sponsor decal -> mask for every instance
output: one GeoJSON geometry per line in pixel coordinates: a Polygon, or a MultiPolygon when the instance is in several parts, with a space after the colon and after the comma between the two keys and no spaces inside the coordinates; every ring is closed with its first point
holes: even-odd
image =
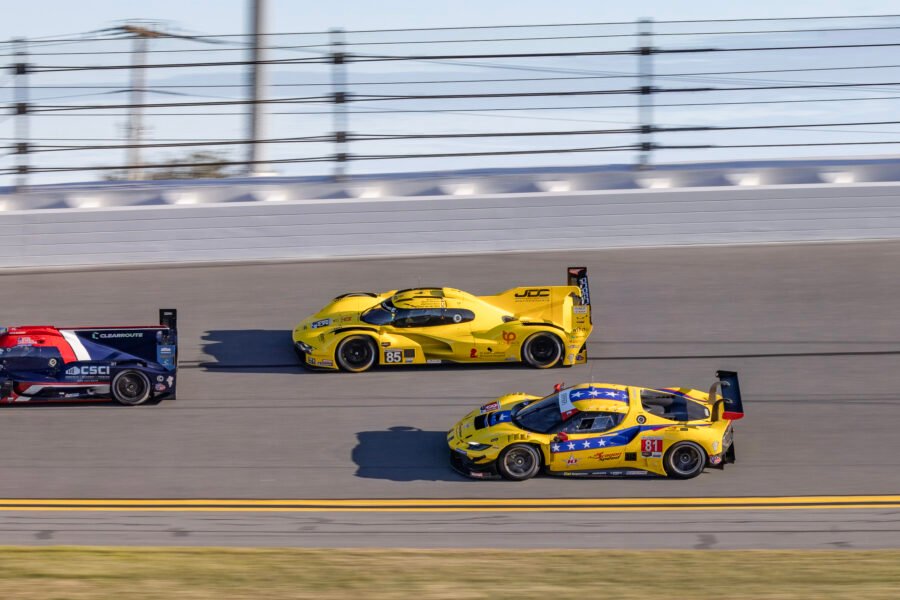
{"type": "Polygon", "coordinates": [[[167,355],[174,354],[174,347],[170,346],[160,346],[159,349],[159,353],[162,355],[167,355]]]}
{"type": "Polygon", "coordinates": [[[404,361],[405,363],[410,364],[414,362],[414,359],[412,358],[405,358],[404,361]]]}
{"type": "Polygon", "coordinates": [[[469,358],[475,359],[473,358],[478,358],[478,352],[476,348],[471,348],[470,351],[469,358]]]}
{"type": "Polygon", "coordinates": [[[594,459],[601,462],[606,461],[619,460],[622,456],[623,452],[604,452],[602,451],[590,456],[594,459]]]}
{"type": "Polygon", "coordinates": [[[144,332],[118,332],[110,333],[92,332],[91,338],[95,340],[110,339],[142,338],[144,336],[144,332]]]}
{"type": "Polygon", "coordinates": [[[714,456],[710,456],[709,460],[711,465],[719,465],[722,461],[722,457],[717,455],[712,455],[714,456]]]}
{"type": "Polygon", "coordinates": [[[403,362],[403,355],[400,349],[393,350],[384,350],[384,362],[387,364],[397,364],[403,362]]]}
{"type": "Polygon", "coordinates": [[[343,316],[341,320],[343,322],[349,322],[353,320],[353,317],[351,316],[343,316]]]}
{"type": "Polygon", "coordinates": [[[510,344],[515,341],[517,337],[515,332],[507,331],[503,331],[501,335],[502,339],[506,344],[510,344]]]}
{"type": "Polygon", "coordinates": [[[567,460],[566,463],[568,466],[572,466],[578,463],[578,459],[573,455],[570,455],[567,460]]]}
{"type": "Polygon", "coordinates": [[[155,383],[155,391],[160,392],[162,392],[166,390],[166,388],[165,384],[161,383],[157,383],[156,385],[155,383]]]}
{"type": "Polygon", "coordinates": [[[719,443],[718,441],[714,441],[712,445],[713,450],[714,452],[718,452],[719,447],[719,443]]]}
{"type": "Polygon", "coordinates": [[[577,354],[576,357],[576,361],[585,361],[586,359],[585,355],[583,354],[577,354]]]}
{"type": "Polygon", "coordinates": [[[626,477],[627,476],[643,476],[648,475],[648,472],[644,470],[631,470],[625,472],[626,477]]]}
{"type": "Polygon", "coordinates": [[[316,365],[316,359],[310,356],[308,356],[307,359],[307,363],[311,365],[316,365]]]}
{"type": "Polygon", "coordinates": [[[440,364],[443,362],[439,359],[428,359],[424,362],[426,362],[426,364],[440,364]]]}
{"type": "Polygon", "coordinates": [[[381,346],[384,347],[390,347],[390,342],[381,342],[381,346]]]}
{"type": "Polygon", "coordinates": [[[587,306],[574,306],[573,309],[573,313],[576,314],[586,314],[587,312],[587,306]]]}
{"type": "Polygon", "coordinates": [[[500,409],[500,405],[499,401],[493,401],[482,406],[480,410],[482,414],[499,410],[500,409]]]}
{"type": "Polygon", "coordinates": [[[504,360],[508,362],[514,362],[518,360],[518,358],[514,356],[507,356],[504,360]]]}
{"type": "Polygon", "coordinates": [[[645,438],[641,440],[641,452],[642,456],[647,457],[659,458],[662,456],[663,442],[663,438],[645,438]]]}
{"type": "Polygon", "coordinates": [[[55,367],[58,363],[57,359],[55,358],[50,358],[48,362],[48,365],[51,367],[55,367]]]}
{"type": "Polygon", "coordinates": [[[174,378],[173,376],[169,376],[166,381],[167,385],[170,387],[172,386],[174,382],[174,378]]]}
{"type": "Polygon", "coordinates": [[[571,390],[563,390],[559,393],[558,402],[562,420],[566,420],[579,411],[574,405],[571,398],[571,390]]]}
{"type": "Polygon", "coordinates": [[[17,340],[17,346],[33,346],[36,342],[32,338],[28,337],[18,337],[17,340]]]}
{"type": "Polygon", "coordinates": [[[73,366],[66,370],[66,375],[75,376],[110,376],[110,367],[107,365],[85,365],[83,366],[73,366]]]}
{"type": "Polygon", "coordinates": [[[332,360],[326,359],[324,359],[319,361],[320,366],[326,366],[330,367],[334,364],[332,360]]]}
{"type": "Polygon", "coordinates": [[[638,424],[644,424],[646,421],[646,417],[642,415],[639,415],[636,420],[638,424]]]}
{"type": "Polygon", "coordinates": [[[474,478],[484,478],[485,474],[483,472],[471,471],[470,476],[474,478]]]}
{"type": "Polygon", "coordinates": [[[316,329],[328,326],[333,322],[330,318],[326,318],[312,323],[310,327],[312,329],[316,329]]]}
{"type": "Polygon", "coordinates": [[[156,381],[160,383],[161,383],[165,380],[164,376],[160,375],[159,374],[156,378],[156,381]]]}
{"type": "Polygon", "coordinates": [[[567,361],[571,361],[570,362],[575,360],[575,355],[573,354],[569,354],[567,357],[567,361]]]}
{"type": "Polygon", "coordinates": [[[550,290],[547,288],[532,288],[523,290],[515,294],[515,298],[541,298],[550,296],[550,290]]]}

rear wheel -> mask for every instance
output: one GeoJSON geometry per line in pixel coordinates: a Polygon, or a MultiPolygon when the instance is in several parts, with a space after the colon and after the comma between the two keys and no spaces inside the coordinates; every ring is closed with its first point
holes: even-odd
{"type": "Polygon", "coordinates": [[[339,367],[350,372],[362,372],[367,370],[375,363],[377,356],[375,344],[368,336],[356,335],[358,336],[350,336],[341,341],[338,346],[336,352],[336,359],[339,367]]]}
{"type": "Polygon", "coordinates": [[[150,398],[151,392],[151,385],[148,377],[143,372],[131,369],[122,371],[116,374],[112,380],[111,385],[111,394],[114,399],[121,404],[131,406],[139,405],[145,402],[150,398]]]}
{"type": "Polygon", "coordinates": [[[537,474],[540,468],[541,461],[539,452],[532,446],[525,444],[515,444],[505,449],[500,455],[498,459],[498,469],[502,477],[508,480],[517,481],[522,481],[530,478],[537,474]]]}
{"type": "Polygon", "coordinates": [[[563,351],[562,344],[557,336],[546,332],[539,332],[527,338],[522,348],[522,360],[532,367],[544,369],[553,367],[561,360],[563,351]]]}
{"type": "Polygon", "coordinates": [[[689,479],[695,477],[701,473],[706,465],[707,459],[706,453],[701,446],[693,442],[686,442],[678,442],[669,449],[664,458],[664,467],[667,474],[671,477],[679,479],[689,479]]]}

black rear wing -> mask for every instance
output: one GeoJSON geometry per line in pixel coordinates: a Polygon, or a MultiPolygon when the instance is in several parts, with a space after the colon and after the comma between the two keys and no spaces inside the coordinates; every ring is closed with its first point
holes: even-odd
{"type": "Polygon", "coordinates": [[[157,362],[169,370],[173,371],[177,370],[177,309],[169,308],[170,309],[162,308],[159,311],[159,318],[160,326],[167,329],[162,331],[157,334],[157,346],[156,350],[157,358],[157,362]]]}
{"type": "Polygon", "coordinates": [[[709,397],[710,401],[714,401],[712,413],[712,421],[724,420],[737,420],[744,417],[744,412],[741,394],[737,372],[718,370],[716,374],[718,381],[714,383],[710,390],[709,397]],[[721,388],[722,399],[716,400],[716,388],[721,388]]]}
{"type": "Polygon", "coordinates": [[[569,267],[567,273],[567,285],[571,286],[575,286],[579,288],[581,292],[581,305],[591,305],[590,292],[588,276],[586,267],[569,267]]]}

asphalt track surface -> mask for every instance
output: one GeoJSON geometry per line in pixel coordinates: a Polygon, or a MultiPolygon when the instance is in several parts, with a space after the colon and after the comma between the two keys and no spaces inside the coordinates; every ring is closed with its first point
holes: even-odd
{"type": "MultiPolygon", "coordinates": [[[[0,410],[0,498],[265,499],[513,499],[888,495],[900,494],[900,242],[675,248],[232,266],[155,268],[0,276],[4,324],[152,324],[159,306],[179,308],[181,370],[178,400],[145,407],[92,406],[6,407],[0,410]],[[469,481],[448,469],[444,441],[445,430],[471,408],[508,391],[549,392],[554,383],[609,382],[705,388],[719,368],[739,371],[748,417],[736,424],[737,464],[690,480],[573,480],[545,477],[522,483],[469,481]],[[341,292],[443,284],[486,295],[519,285],[564,283],[566,265],[586,264],[590,272],[595,325],[586,366],[538,372],[517,366],[404,368],[360,374],[312,373],[299,368],[290,347],[289,329],[341,292]]],[[[580,512],[549,508],[534,513],[473,512],[140,512],[1,511],[0,543],[102,543],[300,545],[705,547],[900,547],[900,509],[883,507],[831,509],[580,512]]]]}

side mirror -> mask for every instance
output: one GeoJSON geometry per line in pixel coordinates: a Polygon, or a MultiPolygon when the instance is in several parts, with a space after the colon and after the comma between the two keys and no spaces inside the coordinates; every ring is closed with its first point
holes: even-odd
{"type": "Polygon", "coordinates": [[[559,392],[563,389],[564,385],[564,382],[560,382],[556,384],[555,384],[553,390],[554,388],[554,392],[559,392]]]}

